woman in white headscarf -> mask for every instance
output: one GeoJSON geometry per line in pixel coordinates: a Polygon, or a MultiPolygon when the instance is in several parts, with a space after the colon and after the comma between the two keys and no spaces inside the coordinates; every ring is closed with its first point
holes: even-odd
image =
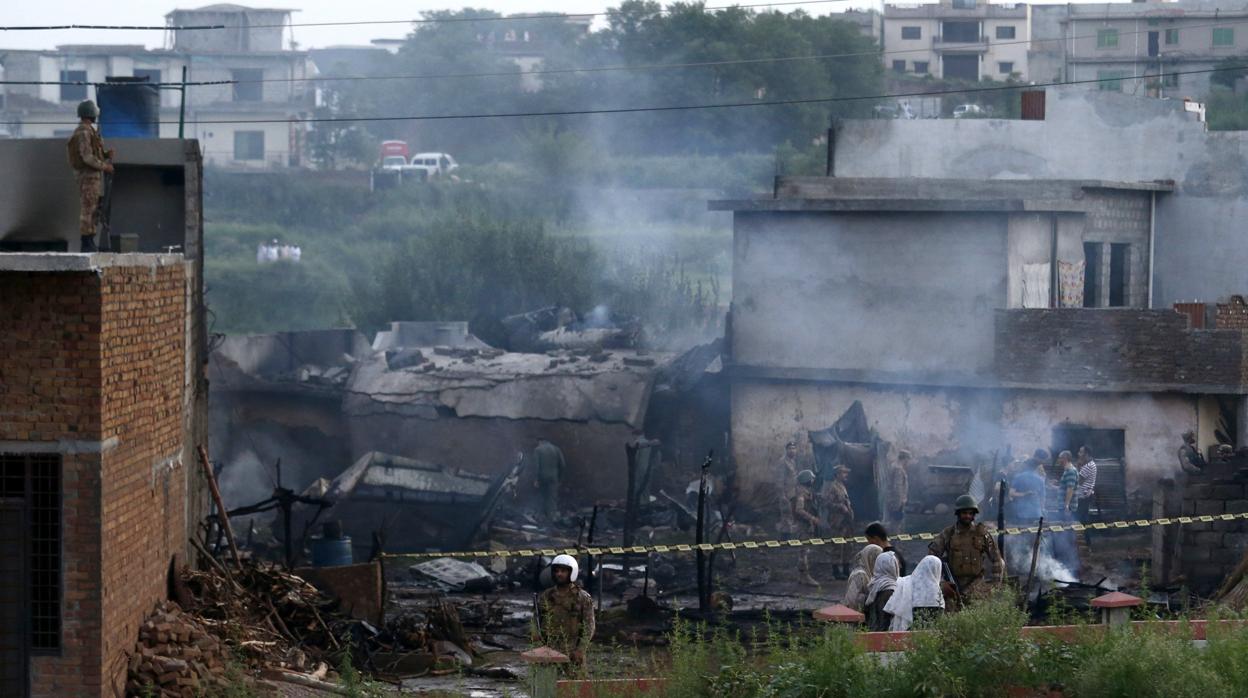
{"type": "Polygon", "coordinates": [[[842,604],[860,612],[864,610],[868,588],[875,562],[882,552],[882,548],[877,545],[871,544],[864,547],[854,558],[854,568],[850,575],[842,604]]]}
{"type": "Polygon", "coordinates": [[[893,551],[883,553],[876,559],[871,580],[868,585],[865,603],[865,612],[869,631],[888,631],[893,617],[884,609],[894,592],[899,578],[899,564],[893,551]]]}
{"type": "Polygon", "coordinates": [[[893,595],[884,607],[884,611],[893,615],[889,630],[896,631],[909,630],[916,620],[930,620],[938,616],[944,610],[944,599],[940,584],[941,580],[942,564],[939,558],[929,554],[919,562],[912,574],[898,579],[893,595]]]}

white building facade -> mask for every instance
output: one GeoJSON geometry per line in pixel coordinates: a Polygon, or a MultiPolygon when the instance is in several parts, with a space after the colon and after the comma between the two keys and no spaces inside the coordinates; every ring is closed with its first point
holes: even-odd
{"type": "Polygon", "coordinates": [[[1030,7],[1025,4],[996,4],[978,0],[942,0],[938,3],[884,5],[882,37],[884,67],[897,73],[908,73],[944,79],[959,79],[974,82],[984,79],[1004,80],[1011,77],[1026,80],[1029,75],[1027,60],[1031,29],[1030,7]]]}
{"type": "MultiPolygon", "coordinates": [[[[63,45],[49,51],[7,51],[0,54],[6,81],[83,84],[5,85],[1,114],[9,137],[30,138],[67,137],[74,127],[74,108],[80,100],[96,98],[95,85],[111,77],[146,77],[151,83],[179,83],[185,68],[188,83],[230,81],[220,85],[192,85],[186,88],[184,136],[200,140],[205,164],[240,169],[275,169],[307,165],[303,148],[307,127],[298,120],[311,115],[314,95],[306,80],[316,72],[306,52],[291,49],[285,39],[291,11],[254,9],[233,5],[215,5],[195,10],[176,10],[165,16],[171,29],[169,47],[151,51],[139,45],[63,45]],[[225,29],[183,30],[179,26],[225,25],[225,29]]],[[[160,137],[178,137],[181,91],[167,88],[160,89],[160,137]]]]}

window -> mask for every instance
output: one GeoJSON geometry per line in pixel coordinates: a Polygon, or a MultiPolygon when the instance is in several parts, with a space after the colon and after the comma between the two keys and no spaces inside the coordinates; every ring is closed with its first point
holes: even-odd
{"type": "Polygon", "coordinates": [[[1016,28],[1012,25],[1004,25],[1002,26],[996,26],[995,33],[996,39],[1002,40],[1000,39],[1012,40],[1016,38],[1016,28]]]}
{"type": "Polygon", "coordinates": [[[162,72],[158,69],[153,69],[135,68],[133,72],[134,77],[139,78],[147,78],[148,82],[153,83],[161,83],[162,72]]]}
{"type": "Polygon", "coordinates": [[[30,647],[37,652],[53,652],[61,648],[61,617],[61,456],[57,454],[2,454],[0,458],[0,498],[24,499],[28,514],[25,535],[28,547],[30,634],[30,647]]]}
{"type": "Polygon", "coordinates": [[[1164,73],[1162,76],[1162,87],[1177,88],[1179,85],[1179,73],[1164,73]]]}
{"type": "Polygon", "coordinates": [[[892,69],[894,72],[903,73],[905,72],[906,65],[906,61],[902,60],[892,60],[892,69]]]}
{"type": "Polygon", "coordinates": [[[942,23],[942,40],[946,42],[978,42],[980,39],[978,22],[956,21],[947,21],[942,23]]]}
{"type": "Polygon", "coordinates": [[[1213,46],[1234,46],[1234,32],[1233,28],[1214,28],[1212,31],[1212,40],[1213,46]]]}
{"type": "Polygon", "coordinates": [[[1118,29],[1100,29],[1097,33],[1097,48],[1116,48],[1118,45],[1118,29]]]}
{"type": "Polygon", "coordinates": [[[1127,305],[1127,300],[1129,273],[1129,244],[1110,244],[1109,296],[1108,303],[1109,307],[1123,307],[1127,305]]]}
{"type": "Polygon", "coordinates": [[[914,73],[919,74],[930,74],[930,69],[929,62],[925,61],[914,61],[914,73]]]}
{"type": "Polygon", "coordinates": [[[1098,91],[1122,91],[1122,79],[1128,76],[1125,71],[1113,71],[1097,70],[1098,91]]]}
{"type": "Polygon", "coordinates": [[[921,27],[915,26],[903,26],[901,29],[901,38],[905,40],[918,40],[922,38],[921,27]]]}
{"type": "Polygon", "coordinates": [[[975,55],[968,55],[950,54],[942,57],[942,77],[946,79],[957,79],[975,82],[979,80],[979,57],[975,55]]]}
{"type": "MultiPolygon", "coordinates": [[[[69,102],[86,100],[88,93],[86,84],[80,85],[60,85],[60,100],[63,102],[69,102]]],[[[85,70],[64,70],[60,72],[60,82],[85,82],[87,79],[87,74],[85,70]]]]}
{"type": "Polygon", "coordinates": [[[1102,247],[1101,243],[1083,242],[1085,263],[1083,307],[1100,307],[1101,255],[1102,247]]]}
{"type": "Polygon", "coordinates": [[[1011,60],[1011,62],[998,62],[998,72],[1004,75],[1008,75],[1014,73],[1014,64],[1011,60]]]}
{"type": "Polygon", "coordinates": [[[260,131],[235,131],[234,136],[234,160],[238,161],[255,160],[264,160],[264,133],[260,131]]]}
{"type": "Polygon", "coordinates": [[[233,102],[259,102],[263,100],[263,83],[259,82],[263,77],[263,69],[235,69],[231,71],[234,82],[233,89],[233,102]]]}
{"type": "Polygon", "coordinates": [[[1177,45],[1179,42],[1179,29],[1175,28],[1165,29],[1165,45],[1177,45]]]}
{"type": "Polygon", "coordinates": [[[975,0],[952,0],[952,7],[955,9],[975,9],[976,5],[975,0]]]}

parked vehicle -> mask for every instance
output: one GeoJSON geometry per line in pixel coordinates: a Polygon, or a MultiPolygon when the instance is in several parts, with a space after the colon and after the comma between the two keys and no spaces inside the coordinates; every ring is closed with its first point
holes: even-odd
{"type": "Polygon", "coordinates": [[[409,164],[404,170],[405,175],[410,174],[422,173],[426,179],[432,179],[448,175],[458,168],[458,164],[448,153],[426,152],[413,155],[409,164]]]}
{"type": "Polygon", "coordinates": [[[407,142],[399,140],[387,140],[380,143],[380,160],[384,163],[388,157],[397,156],[403,157],[405,162],[409,158],[410,154],[407,142]]]}
{"type": "Polygon", "coordinates": [[[953,118],[975,117],[984,116],[986,111],[980,105],[974,104],[964,104],[956,106],[953,110],[953,118]]]}

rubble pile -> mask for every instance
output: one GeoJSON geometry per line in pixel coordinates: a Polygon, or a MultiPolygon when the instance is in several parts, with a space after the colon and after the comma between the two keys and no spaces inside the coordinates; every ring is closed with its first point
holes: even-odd
{"type": "Polygon", "coordinates": [[[182,570],[178,595],[182,603],[164,602],[141,625],[137,645],[129,662],[128,691],[138,696],[146,691],[162,696],[202,696],[205,687],[226,685],[229,670],[280,669],[306,672],[320,660],[351,646],[350,635],[357,622],[336,613],[336,602],[302,579],[277,569],[250,564],[227,577],[218,567],[208,571],[182,570]]]}
{"type": "Polygon", "coordinates": [[[222,641],[193,616],[184,612],[176,603],[164,602],[156,610],[140,627],[138,649],[130,656],[127,694],[142,695],[146,691],[152,695],[188,697],[202,695],[206,687],[225,687],[225,676],[228,658],[222,641]]]}

